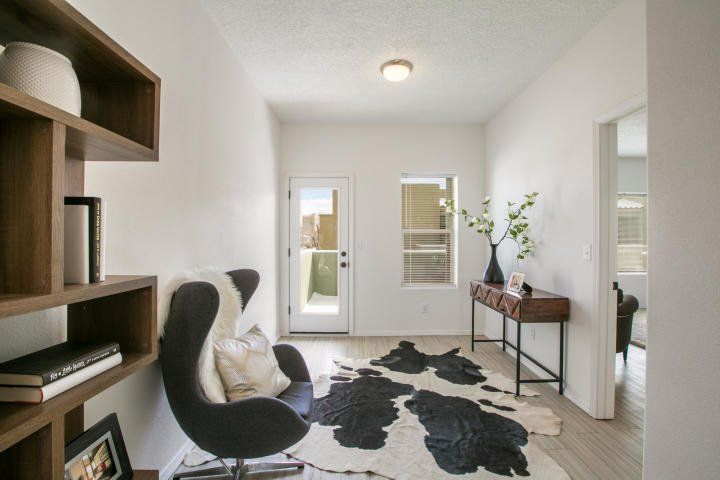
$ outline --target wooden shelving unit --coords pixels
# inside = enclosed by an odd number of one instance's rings
[[[58,117],[60,110],[50,111],[41,110],[40,115],[58,121],[87,134],[89,140],[108,140],[107,133],[113,132],[135,144],[147,147],[153,153],[146,160],[158,160],[160,82],[159,77],[63,0],[0,0],[0,45],[17,40],[38,44],[60,52],[71,60],[81,85],[82,103],[82,118],[88,122],[77,122],[78,118],[66,113]],[[119,143],[119,151],[114,150],[105,155],[92,151],[90,157],[72,157],[86,160],[127,160],[121,149],[131,147],[126,153],[132,153],[133,147],[116,138],[108,143]],[[72,154],[83,154],[82,149]],[[41,107],[31,105],[30,110]]]
[[[137,142],[44,102],[4,84],[0,84],[0,119],[5,121],[20,120],[38,120],[55,121],[64,125],[66,129],[65,140],[65,149],[70,158],[88,161],[156,161],[157,150]]]
[[[155,276],[116,275],[97,285],[63,285],[63,254],[64,196],[84,194],[84,165],[86,161],[158,161],[160,80],[156,75],[63,0],[0,0],[0,44],[16,41],[36,43],[60,52],[71,60],[80,81],[82,96],[82,116],[75,116],[6,85],[0,83],[0,335],[3,318],[67,305],[67,337],[71,340],[120,342],[123,363],[39,405],[0,404],[0,477],[18,479],[46,479],[59,480],[64,478],[64,445],[84,431],[84,402],[157,359],[156,309],[157,281]],[[158,480],[158,471],[135,471],[134,480]]]

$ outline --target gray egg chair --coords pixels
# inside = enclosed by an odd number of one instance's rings
[[[160,356],[165,388],[170,406],[182,430],[200,448],[217,456],[223,464],[219,467],[176,474],[174,479],[206,477],[240,479],[247,473],[303,467],[301,462],[245,463],[245,459],[263,457],[277,453],[301,440],[311,427],[307,420],[312,403],[313,388],[305,361],[293,346],[280,344],[273,347],[281,370],[292,380],[291,385],[277,397],[254,397],[226,403],[212,403],[206,398],[199,381],[199,354],[217,313],[219,304],[219,296],[215,287],[208,282],[190,282],[181,286],[173,296],[162,342]],[[242,296],[244,310],[259,284],[259,275],[255,270],[244,269],[228,272]],[[228,464],[223,459],[235,459]]]

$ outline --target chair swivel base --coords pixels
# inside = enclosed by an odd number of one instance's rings
[[[277,471],[296,468],[300,469],[304,467],[304,463],[295,461],[275,462],[263,462],[246,464],[242,459],[237,459],[235,465],[229,466],[221,459],[222,466],[173,474],[173,480],[200,478],[225,479],[238,480],[244,478],[248,474],[259,472]]]

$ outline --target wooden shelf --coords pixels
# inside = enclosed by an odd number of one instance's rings
[[[0,118],[4,120],[25,119],[42,119],[56,121],[66,126],[66,151],[69,158],[78,160],[91,161],[157,161],[157,151],[77,116],[35,98],[10,86],[0,83]]]
[[[77,285],[66,285],[62,291],[49,294],[0,294],[0,318],[33,312],[64,305],[77,303],[139,289],[156,286],[157,276],[112,275],[106,277],[105,281],[100,283]]]
[[[4,450],[43,427],[57,418],[64,415],[97,394],[151,363],[157,359],[157,353],[123,353],[123,363],[41,404],[35,405],[12,404],[6,403],[0,404],[0,451]]]
[[[0,0],[0,44],[21,41],[41,45],[63,54],[71,61],[80,83],[82,102],[82,119],[66,113],[59,115],[57,109],[47,111],[43,102],[28,109],[33,112],[68,125],[68,153],[71,158],[86,160],[158,160],[160,78],[64,0]],[[136,147],[145,146],[149,152]],[[119,139],[108,133],[116,133]]]
[[[116,42],[64,0],[1,0],[0,5],[0,43],[4,44],[11,41],[23,41],[38,44],[59,52],[70,59],[79,78],[88,81],[159,81],[158,77]]]
[[[40,405],[0,403],[0,476],[19,480],[64,479],[64,445],[84,432],[84,402],[157,359],[157,278],[153,276],[115,275],[98,284],[64,285],[64,196],[83,196],[85,161],[158,161],[159,134],[160,78],[64,0],[0,0],[0,44],[16,41],[36,43],[65,55],[72,63],[80,84],[82,109],[80,117],[0,83],[0,319],[67,305],[67,339],[73,341],[119,343],[124,362]],[[158,471],[135,471],[134,480],[158,480]]]

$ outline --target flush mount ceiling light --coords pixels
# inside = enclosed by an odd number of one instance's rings
[[[396,60],[391,60],[383,64],[380,68],[381,73],[386,80],[393,82],[399,82],[405,80],[410,74],[413,68],[412,62],[402,59],[394,59]]]

